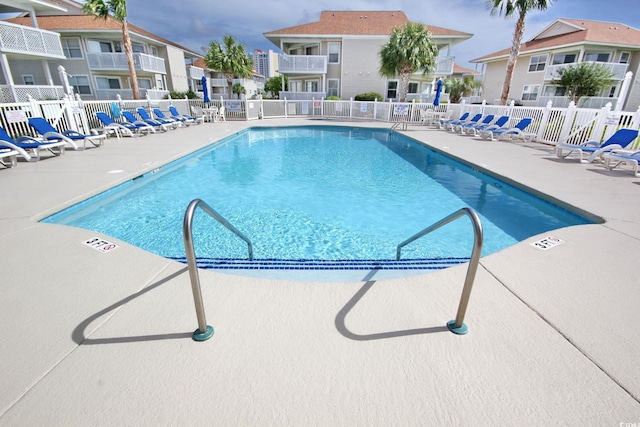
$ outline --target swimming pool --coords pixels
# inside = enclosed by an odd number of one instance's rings
[[[205,268],[227,269],[332,270],[376,269],[421,270],[437,269],[468,260],[474,235],[468,220],[459,220],[403,248],[403,263],[394,263],[396,246],[410,236],[466,205],[477,211],[482,221],[485,239],[482,255],[488,255],[536,234],[571,225],[590,223],[586,219],[454,160],[407,137],[384,129],[367,129],[350,127],[309,126],[284,128],[251,128],[44,220],[93,230],[122,240],[164,257],[184,261],[182,222],[186,207],[195,197],[204,200],[253,242],[255,262],[247,262],[246,244],[199,210],[194,219],[194,239],[199,265]]]

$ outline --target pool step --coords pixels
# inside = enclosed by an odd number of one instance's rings
[[[262,269],[273,270],[277,269],[288,270],[411,270],[438,270],[468,262],[469,257],[433,258],[409,259],[397,261],[393,260],[313,260],[309,259],[295,260],[255,259],[251,261],[244,259],[214,258],[206,258],[198,257],[197,262],[199,268],[208,269]],[[186,257],[167,257],[186,264]]]

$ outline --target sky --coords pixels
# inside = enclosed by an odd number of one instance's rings
[[[411,21],[448,28],[473,34],[472,38],[453,47],[449,55],[455,56],[457,65],[474,69],[475,65],[470,60],[510,47],[516,18],[507,19],[501,16],[491,16],[486,0],[400,0],[393,2],[386,0],[319,0],[311,1],[289,0],[238,0],[234,1],[188,0],[155,0],[151,3],[140,0],[128,0],[128,21],[144,29],[204,55],[211,41],[221,41],[225,34],[230,34],[250,52],[255,49],[279,51],[277,47],[265,38],[263,33],[297,25],[317,21],[322,10],[352,10],[356,11],[403,10]],[[620,23],[640,29],[640,8],[637,0],[610,0],[605,2],[593,0],[555,0],[545,12],[534,12],[527,16],[523,41],[529,40],[557,18],[570,18],[596,20]]]

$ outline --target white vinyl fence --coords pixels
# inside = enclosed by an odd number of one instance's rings
[[[28,117],[44,117],[60,130],[71,129],[86,133],[101,127],[94,114],[99,111],[109,114],[117,121],[123,120],[115,114],[119,110],[135,111],[139,107],[145,108],[153,117],[151,110],[157,107],[168,115],[168,106],[174,106],[182,114],[191,115],[194,107],[225,106],[227,120],[257,120],[274,118],[313,117],[338,120],[359,121],[375,121],[383,123],[423,126],[424,112],[448,114],[454,119],[465,113],[501,116],[506,115],[510,117],[509,125],[513,126],[522,118],[528,117],[534,119],[526,132],[536,141],[553,145],[560,141],[577,144],[590,140],[603,141],[620,128],[640,129],[640,108],[635,112],[611,111],[610,104],[600,109],[577,108],[572,104],[565,108],[553,107],[550,102],[544,107],[507,106],[480,104],[442,104],[436,107],[428,103],[369,102],[348,100],[331,101],[323,100],[236,100],[214,99],[206,106],[201,99],[193,100],[184,99],[95,101],[87,101],[67,99],[52,101],[36,101],[31,97],[29,102],[0,104],[0,125],[12,136],[24,135],[37,136],[27,123]]]

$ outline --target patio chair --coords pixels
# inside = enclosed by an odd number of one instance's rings
[[[443,129],[448,129],[450,124],[451,124],[455,122],[468,120],[467,119],[471,113],[468,112],[463,113],[458,119],[443,119],[439,121],[439,127],[440,129],[445,128]]]
[[[510,118],[509,116],[500,116],[495,122],[488,124],[479,124],[472,127],[468,127],[464,129],[465,133],[474,135],[475,137],[479,131],[489,131],[502,128],[508,125]]]
[[[196,120],[200,123],[204,123],[206,120],[206,113],[202,107],[196,106],[192,106],[191,109],[193,115]]]
[[[503,128],[488,130],[483,130],[479,131],[479,136],[484,139],[489,138],[492,140],[496,140],[508,138],[512,138],[514,136],[523,135],[523,131],[531,124],[533,118],[523,118],[517,123],[515,127],[509,128]]]
[[[198,118],[190,116],[180,114],[174,106],[169,106],[169,110],[173,118],[180,120],[182,119],[188,123],[191,123],[200,124],[204,122],[204,114],[202,115],[201,120]]]
[[[136,110],[142,121],[152,126],[159,127],[163,130],[174,129],[179,125],[173,121],[155,119],[151,118],[145,109],[140,107]]]
[[[165,125],[157,121],[149,119],[150,120],[140,120],[135,117],[132,112],[128,111],[122,111],[123,116],[127,122],[133,124],[141,130],[146,129],[146,130],[151,129],[155,132],[157,128],[163,131],[167,131],[168,129],[167,125]]]
[[[615,150],[603,154],[605,167],[610,170],[612,170],[622,164],[631,166],[635,177],[640,177],[639,162],[640,164],[640,151]]]
[[[10,148],[0,148],[0,164],[7,168],[11,168],[17,166],[17,157],[20,153],[14,149]]]
[[[225,114],[226,108],[223,106],[221,106],[218,111],[216,115],[216,121],[225,121],[226,123],[226,118]]]
[[[135,132],[135,135],[139,135],[141,130],[146,131],[150,130],[155,133],[155,129],[148,127],[145,123],[144,129],[133,124],[127,122],[119,123],[115,122],[111,117],[104,112],[96,112],[95,114],[98,119],[103,125],[102,131],[103,130],[107,133],[114,133],[119,139],[121,135],[133,137]]]
[[[597,159],[603,161],[603,153],[618,149],[625,149],[631,145],[638,136],[638,131],[636,130],[622,128],[617,130],[612,136],[602,143],[595,141],[588,141],[581,144],[557,143],[555,147],[556,156],[563,159],[575,153],[579,153],[580,163],[591,163]],[[566,155],[564,153],[565,149],[568,151]],[[584,155],[588,155],[587,159]]]
[[[184,122],[186,121],[180,120],[178,118],[170,117],[165,116],[163,112],[158,108],[154,108],[152,111],[156,117],[156,119],[163,123],[173,125],[171,126],[177,127],[185,125],[187,126],[190,125]]]
[[[464,124],[456,125],[454,127],[454,131],[457,131],[456,130],[460,133],[466,133],[468,128],[469,129],[474,128],[478,126],[488,125],[493,121],[495,117],[493,114],[489,114],[482,119],[482,121],[473,122]]]
[[[45,140],[50,141],[63,141],[71,146],[75,150],[85,150],[87,141],[94,145],[96,148],[101,146],[108,135],[85,135],[73,130],[66,130],[61,132],[45,119],[42,117],[32,117],[28,119],[29,125],[42,135]],[[82,142],[84,146],[80,147],[75,142]]]
[[[449,124],[448,129],[454,132],[457,132],[457,128],[462,125],[469,124],[476,124],[482,117],[482,115],[483,114],[479,113],[474,115],[471,119],[463,120],[458,120],[453,122]]]
[[[55,156],[64,155],[66,142],[62,141],[51,142],[45,141],[39,141],[27,136],[21,136],[15,139],[11,138],[4,128],[0,127],[0,149],[7,148],[11,149],[15,151],[28,162],[34,162],[39,160],[41,150],[48,150]]]

